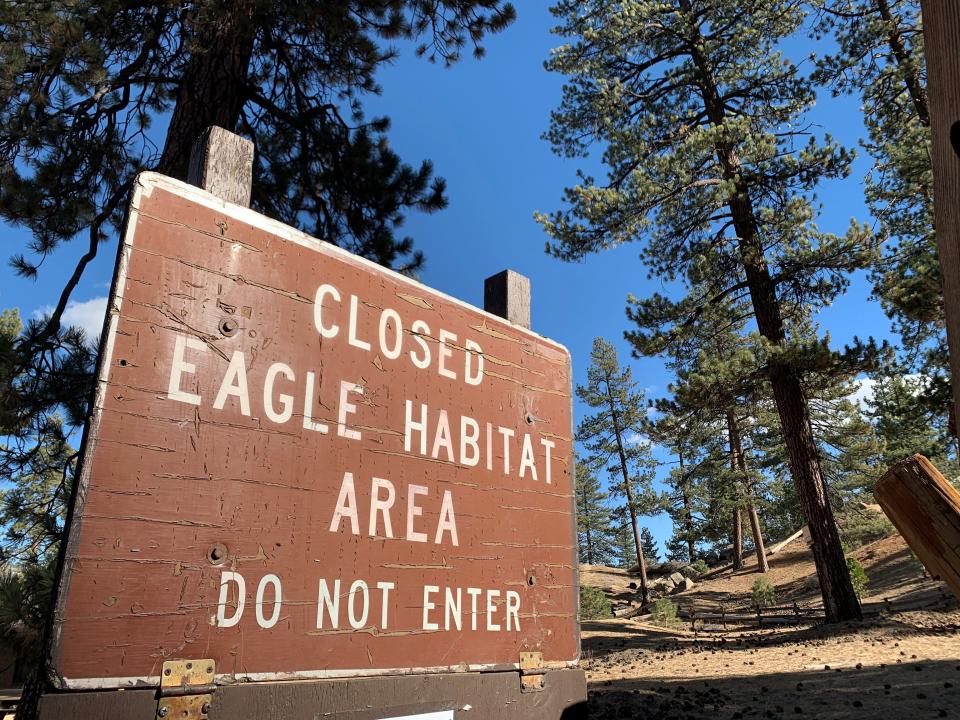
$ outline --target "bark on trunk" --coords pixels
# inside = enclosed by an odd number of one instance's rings
[[[736,477],[741,471],[741,458],[742,450],[737,432],[733,411],[727,410],[726,417],[731,470],[734,474],[734,493],[737,504],[734,509],[733,516],[733,557],[732,566],[735,571],[743,568],[743,551],[742,512],[739,504],[740,498],[739,483]]]
[[[775,357],[769,364],[769,376],[784,438],[788,451],[792,476],[796,485],[802,511],[810,529],[813,553],[822,594],[827,622],[860,619],[862,615],[859,602],[853,589],[821,469],[818,449],[813,435],[808,406],[798,371],[789,363]],[[782,313],[776,292],[776,286],[769,272],[751,198],[743,182],[739,158],[733,145],[720,142],[715,149],[723,177],[733,188],[727,202],[738,241],[740,257],[760,334],[774,344],[783,345],[786,338]],[[721,126],[725,120],[725,111],[711,67],[703,53],[702,38],[695,24],[690,22],[691,34],[689,52],[700,76],[702,97],[707,115],[714,126]],[[688,16],[692,12],[689,0],[680,0],[681,7]]]
[[[769,566],[766,554],[762,531],[755,505],[751,499],[747,507],[747,510],[750,521],[754,542],[758,565],[758,572],[764,574],[769,571]]]
[[[747,513],[750,523],[758,563],[757,572],[766,573],[769,568],[766,556],[761,527],[747,479],[747,469],[745,455],[742,444],[742,439],[737,418],[733,411],[728,411],[726,416],[728,428],[728,434],[734,471],[741,479],[735,481],[738,501],[741,499],[741,488],[747,488],[746,507]]]
[[[607,395],[619,458],[623,485],[626,496],[640,574],[641,586],[641,601],[644,606],[648,603],[648,593],[646,568],[637,520],[636,512],[625,452],[623,448],[622,429],[619,424],[619,418],[613,398],[609,391],[609,381],[607,385],[608,390]]]
[[[930,115],[926,92],[919,71],[918,64],[911,60],[902,32],[893,15],[887,0],[875,0],[876,8],[886,24],[888,44],[899,68],[903,73],[904,83],[921,123],[926,127],[930,127]]]
[[[177,90],[176,102],[170,120],[162,154],[157,167],[158,172],[183,180],[187,179],[190,154],[193,143],[207,127],[216,125],[234,131],[247,98],[246,84],[255,36],[255,27],[246,3],[237,1],[214,18],[207,16],[194,24],[203,30],[185,40],[193,49]],[[191,33],[191,26],[188,20],[184,33]]]
[[[733,551],[732,566],[733,570],[741,570],[743,567],[743,549],[742,518],[741,509],[738,505],[733,512]]]
[[[682,450],[678,454],[681,473],[681,482],[680,487],[683,510],[684,525],[688,550],[689,563],[693,563],[697,561],[696,544],[694,538],[694,532],[692,512],[687,479],[684,473],[684,460]]]

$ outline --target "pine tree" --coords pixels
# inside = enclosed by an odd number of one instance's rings
[[[588,451],[588,461],[591,465],[608,467],[611,474],[610,492],[626,498],[625,510],[633,536],[635,556],[639,565],[642,603],[647,603],[648,595],[645,559],[642,550],[638,516],[655,512],[660,501],[652,490],[655,464],[648,445],[637,440],[643,432],[646,413],[644,392],[633,379],[630,368],[621,368],[613,345],[599,337],[594,340],[586,385],[576,387],[577,395],[594,413],[583,418],[577,429],[576,437]]]
[[[690,557],[688,541],[686,536],[677,534],[675,525],[675,532],[666,543],[666,557],[667,561],[687,564],[697,561]]]
[[[560,155],[584,155],[594,142],[605,144],[604,159],[610,170],[605,184],[581,174],[578,186],[566,190],[567,209],[537,217],[554,241],[547,248],[558,258],[571,261],[624,242],[644,240],[642,254],[652,274],[687,290],[680,300],[660,296],[632,301],[634,311],[648,316],[661,315],[669,325],[694,324],[704,309],[724,301],[748,301],[766,356],[765,374],[774,397],[798,495],[811,532],[813,552],[828,622],[860,617],[860,606],[850,580],[820,465],[801,379],[806,368],[840,361],[826,343],[794,342],[786,327],[792,313],[816,311],[846,289],[849,272],[869,264],[875,248],[864,230],[854,225],[843,238],[819,231],[813,222],[812,194],[819,180],[847,176],[852,155],[827,138],[818,144],[801,117],[814,101],[814,89],[777,50],[779,42],[795,33],[805,19],[801,3],[793,0],[765,0],[752,4],[750,13],[734,0],[636,0],[629,2],[563,0],[552,9],[560,23],[556,31],[572,40],[553,51],[547,68],[570,76],[546,136]]]
[[[611,511],[607,504],[608,495],[601,490],[600,482],[593,469],[584,463],[578,463],[576,470],[576,490],[579,561],[592,565],[610,565],[616,556],[614,544],[614,530],[611,524]]]
[[[636,547],[635,526],[626,507],[620,506],[613,511],[615,556],[619,567],[629,570],[638,565],[638,557]]]
[[[644,558],[649,562],[655,564],[659,564],[659,552],[657,544],[652,534],[648,528],[644,527],[641,531],[641,547],[643,551]]]
[[[697,543],[701,536],[695,518],[697,505],[698,481],[704,472],[709,472],[709,450],[706,450],[711,434],[696,412],[689,412],[670,400],[661,399],[656,402],[658,418],[648,425],[647,431],[652,440],[678,459],[675,466],[670,470],[666,483],[669,488],[664,497],[664,507],[673,522],[674,532],[667,546],[667,559],[674,559],[680,551],[673,546],[680,542],[686,546],[682,556],[695,563],[697,556]]]
[[[830,87],[835,94],[852,94],[860,97],[868,136],[862,143],[875,162],[864,182],[866,200],[886,237],[882,255],[872,271],[875,292],[901,338],[904,358],[912,368],[934,379],[923,398],[933,414],[942,415],[945,423],[951,402],[940,269],[933,223],[930,116],[923,51],[923,37],[919,0],[814,0],[819,16],[814,30],[835,40],[836,51],[819,58],[815,78]]]
[[[74,270],[50,303],[54,309],[45,320],[28,324],[0,359],[5,382],[0,394],[0,431],[5,435],[0,480],[30,483],[31,463],[82,423],[91,389],[95,354],[80,331],[61,326],[66,304],[104,242],[120,228],[136,174],[153,169],[185,181],[191,145],[209,125],[218,125],[253,140],[255,148],[252,208],[384,265],[412,274],[422,263],[422,255],[400,229],[408,211],[434,212],[446,206],[445,184],[427,160],[414,167],[403,162],[387,142],[388,119],[365,117],[364,98],[379,92],[375,73],[396,55],[387,45],[401,39],[419,43],[417,53],[450,64],[471,47],[479,57],[484,35],[504,29],[516,15],[513,6],[502,0],[356,0],[306,3],[289,0],[156,0],[152,2],[7,0],[0,4],[0,219],[33,233],[27,247],[14,254],[10,264],[24,277],[38,278],[46,259],[66,244],[82,245]],[[165,140],[158,148],[156,127],[165,122]],[[31,713],[26,697],[20,709]]]

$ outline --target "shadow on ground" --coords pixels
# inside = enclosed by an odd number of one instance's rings
[[[844,720],[850,718],[877,720],[919,720],[923,718],[960,718],[960,661],[927,661],[898,664],[893,666],[810,670],[812,671],[675,681],[666,679],[658,681],[629,679],[600,681],[590,685],[589,714],[591,720],[606,718],[631,718],[637,720],[738,720],[742,718],[816,718],[820,720]]]

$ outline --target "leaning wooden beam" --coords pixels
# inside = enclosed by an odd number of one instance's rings
[[[880,505],[933,578],[943,580],[960,599],[960,493],[941,474],[927,458],[917,454],[889,469],[876,484],[874,494]]]
[[[954,417],[960,420],[957,410],[960,405],[960,55],[957,51],[957,39],[960,35],[960,4],[955,0],[922,0],[924,51],[927,67],[927,89],[930,102],[934,204],[934,221],[943,285],[947,336],[950,352],[950,364],[954,390]]]

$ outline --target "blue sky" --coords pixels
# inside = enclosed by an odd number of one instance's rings
[[[468,58],[448,69],[415,57],[408,47],[402,47],[399,60],[379,74],[383,95],[367,100],[368,115],[385,114],[391,118],[390,143],[412,165],[428,157],[448,183],[449,208],[434,215],[410,215],[405,228],[426,256],[426,267],[420,277],[426,284],[476,305],[482,305],[483,278],[508,267],[532,278],[532,322],[535,330],[566,345],[572,353],[576,383],[584,381],[591,342],[598,335],[613,341],[651,397],[664,396],[669,379],[658,359],[632,360],[622,334],[628,327],[624,311],[627,293],[643,296],[662,288],[650,279],[638,259],[638,247],[628,245],[593,256],[583,263],[567,264],[544,254],[545,235],[532,218],[534,212],[558,209],[563,188],[573,183],[576,168],[585,167],[602,177],[595,160],[575,161],[556,158],[540,135],[547,129],[549,114],[559,101],[562,78],[543,70],[543,62],[560,39],[548,31],[553,24],[546,1],[526,0],[518,5],[518,20],[506,31],[485,41],[487,55],[481,62]],[[0,307],[20,307],[25,317],[53,303],[83,249],[77,241],[65,247],[42,268],[37,282],[16,278],[6,266],[0,272]],[[857,274],[848,293],[822,314],[819,320],[838,345],[856,336],[889,337],[889,323],[876,302],[868,302],[869,283]],[[824,210],[819,222],[823,229],[843,233],[852,218],[870,220],[862,199],[862,179],[870,160],[861,154],[850,179],[825,185],[819,193]],[[101,249],[76,292],[68,321],[98,325],[112,273],[116,240]],[[863,130],[856,101],[823,96],[811,117],[847,146],[855,146]],[[15,229],[1,226],[8,255],[23,247],[27,234]],[[660,542],[671,535],[668,517],[644,519]],[[786,47],[791,55],[804,56],[811,50],[800,37]],[[584,409],[576,407],[577,421]]]

